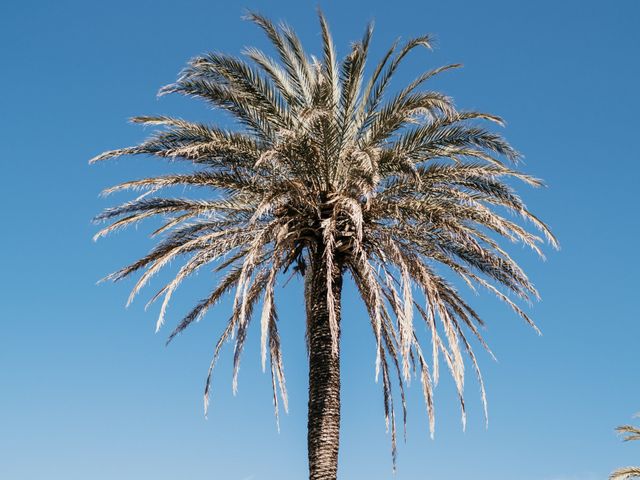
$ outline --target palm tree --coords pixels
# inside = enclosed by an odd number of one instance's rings
[[[627,480],[635,478],[640,478],[640,467],[623,467],[611,473],[609,480]],[[624,436],[623,441],[629,441],[640,440],[640,429],[631,425],[623,425],[616,428],[616,430],[619,434]],[[640,417],[640,414],[635,415]]]
[[[372,35],[371,24],[342,61],[338,59],[326,20],[319,11],[323,51],[319,59],[306,54],[296,33],[287,24],[276,24],[256,13],[248,14],[272,42],[278,60],[260,50],[247,47],[243,59],[215,52],[193,58],[176,82],[161,89],[160,94],[177,93],[202,100],[229,113],[237,122],[235,130],[163,116],[134,117],[135,123],[160,127],[151,138],[136,146],[109,151],[90,160],[96,162],[126,155],[146,155],[191,164],[189,172],[129,181],[105,190],[105,194],[126,190],[144,191],[138,198],[100,213],[95,220],[109,222],[96,238],[151,217],[161,216],[165,223],[151,235],[163,235],[150,253],[106,278],[115,281],[142,272],[131,293],[130,302],[152,277],[174,259],[185,259],[176,275],[149,302],[163,297],[156,329],[162,326],[169,301],[182,280],[205,266],[218,272],[214,289],[176,325],[167,343],[200,318],[228,292],[235,289],[232,313],[215,347],[205,386],[205,412],[207,407],[213,369],[223,342],[234,338],[233,387],[235,392],[239,362],[255,307],[260,304],[261,353],[263,370],[269,359],[276,419],[280,400],[287,410],[287,398],[274,294],[277,281],[288,270],[305,278],[306,337],[309,364],[308,449],[310,480],[336,479],[339,440],[341,293],[345,275],[350,275],[368,312],[376,348],[376,379],[381,374],[385,416],[391,439],[395,466],[396,422],[392,381],[397,377],[406,427],[405,386],[413,372],[420,377],[432,435],[434,426],[433,388],[438,382],[439,362],[444,361],[455,381],[465,422],[464,386],[465,352],[478,376],[486,415],[484,388],[471,343],[471,336],[488,349],[478,329],[484,322],[446,277],[451,271],[472,288],[485,287],[535,328],[529,316],[508,296],[508,292],[527,300],[538,295],[525,273],[498,244],[500,236],[529,246],[539,255],[542,239],[504,214],[515,214],[526,220],[555,246],[556,241],[546,225],[529,211],[508,183],[514,179],[536,187],[542,182],[511,167],[521,157],[501,136],[480,126],[486,121],[502,125],[500,117],[475,111],[458,111],[448,96],[421,88],[430,78],[461,65],[453,64],[427,71],[390,97],[386,90],[404,58],[418,47],[431,48],[431,37],[423,36],[392,45],[365,79],[365,65]],[[175,186],[197,189],[205,193],[185,198],[157,193]],[[413,317],[424,320],[427,332],[418,333]],[[422,334],[430,337],[430,355],[423,350]]]

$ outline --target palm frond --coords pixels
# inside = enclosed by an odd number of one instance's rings
[[[640,467],[624,467],[616,470],[609,475],[609,480],[626,480],[636,478],[640,478]],[[623,442],[640,440],[640,428],[626,424],[617,427],[616,432],[623,437]],[[635,415],[640,417],[640,414]]]

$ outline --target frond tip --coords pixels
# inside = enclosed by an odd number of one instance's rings
[[[640,478],[640,467],[627,467],[625,468],[621,468],[615,471],[609,476],[609,480],[629,480],[635,478]]]

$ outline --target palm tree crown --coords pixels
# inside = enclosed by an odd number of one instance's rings
[[[498,243],[500,237],[529,246],[540,256],[541,238],[506,214],[522,217],[555,247],[556,241],[547,227],[527,209],[509,184],[512,178],[537,187],[542,182],[513,168],[521,156],[501,136],[481,126],[486,121],[501,125],[501,118],[483,112],[457,110],[448,96],[422,88],[430,78],[460,65],[448,65],[425,72],[392,96],[388,92],[390,81],[405,57],[417,47],[432,48],[429,35],[394,43],[365,77],[365,66],[372,33],[371,24],[342,61],[338,59],[325,18],[320,14],[322,53],[319,59],[306,54],[296,33],[285,24],[276,25],[254,12],[247,16],[264,31],[274,47],[277,59],[255,48],[246,48],[243,59],[214,52],[193,58],[176,82],[161,89],[161,94],[177,93],[200,99],[229,113],[241,125],[234,131],[166,116],[136,116],[132,122],[161,127],[147,140],[136,146],[110,151],[93,158],[92,163],[125,155],[147,155],[193,164],[193,171],[128,181],[103,191],[107,194],[124,190],[144,191],[138,198],[103,212],[95,218],[109,223],[95,238],[148,218],[161,215],[166,223],[152,234],[161,236],[155,248],[144,257],[107,277],[116,281],[141,271],[130,297],[129,302],[157,272],[177,258],[184,259],[178,272],[150,301],[163,298],[156,327],[161,328],[171,296],[184,279],[205,266],[221,272],[214,289],[177,324],[168,341],[197,321],[229,291],[235,291],[231,316],[216,346],[205,387],[205,410],[210,389],[211,372],[225,339],[235,339],[233,384],[236,388],[239,361],[255,306],[260,309],[262,369],[270,359],[276,414],[280,400],[286,410],[287,401],[274,295],[279,274],[289,269],[306,277],[307,341],[313,336],[313,300],[326,307],[331,352],[337,357],[339,350],[339,296],[343,273],[349,273],[367,310],[376,345],[376,376],[381,375],[387,425],[391,429],[394,457],[396,434],[392,379],[397,376],[405,422],[404,386],[413,371],[420,376],[431,432],[434,427],[433,387],[438,381],[439,364],[443,360],[455,381],[464,418],[464,357],[466,353],[479,378],[484,403],[484,388],[469,336],[487,348],[478,329],[484,322],[445,276],[451,271],[471,287],[487,288],[533,326],[532,320],[508,295],[528,300],[539,295],[523,271]],[[160,191],[175,186],[199,188],[208,194],[207,199],[160,196]],[[428,355],[418,340],[415,317],[423,320],[431,338]],[[320,290],[310,287],[311,271],[322,272]],[[319,290],[322,298],[309,298]]]

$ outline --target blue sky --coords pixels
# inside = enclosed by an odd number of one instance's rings
[[[250,337],[241,371],[239,393],[232,397],[228,349],[218,367],[210,418],[203,419],[201,393],[211,350],[229,305],[225,304],[166,349],[163,333],[154,335],[155,311],[143,312],[144,299],[124,309],[129,284],[96,286],[97,279],[145,252],[152,244],[143,227],[94,244],[91,217],[111,203],[97,193],[114,182],[167,170],[152,160],[128,159],[89,168],[87,160],[101,151],[138,142],[149,133],[125,120],[135,114],[167,114],[217,121],[221,118],[190,99],[155,97],[158,87],[171,82],[189,57],[212,49],[236,54],[246,45],[266,46],[257,28],[239,19],[245,6],[295,25],[309,51],[320,51],[314,2],[114,1],[104,2],[2,1],[0,16],[2,178],[0,310],[0,479],[155,479],[196,478],[252,480],[305,478],[306,472],[306,373],[300,284],[293,282],[280,295],[285,361],[291,406],[278,434],[272,414],[270,379],[259,370],[259,334]],[[490,424],[485,430],[477,385],[468,377],[468,429],[462,433],[452,382],[445,380],[438,386],[436,440],[429,439],[420,388],[410,387],[408,443],[400,446],[397,479],[587,480],[605,477],[614,467],[640,462],[640,447],[620,442],[612,430],[640,409],[638,354],[637,271],[640,266],[638,200],[639,155],[635,145],[640,125],[638,1],[515,2],[487,0],[446,2],[321,1],[341,51],[361,34],[367,20],[376,19],[373,54],[379,54],[395,38],[431,32],[439,39],[437,51],[416,53],[397,78],[411,80],[420,70],[451,62],[463,62],[466,68],[441,77],[433,86],[454,97],[461,108],[488,110],[507,119],[506,137],[527,156],[524,170],[546,179],[548,189],[521,191],[528,204],[553,227],[563,246],[543,263],[519,247],[513,249],[544,297],[530,310],[545,335],[540,337],[486,294],[471,299],[488,320],[486,336],[500,361],[480,355],[488,389]],[[340,478],[393,479],[379,385],[374,383],[372,342],[362,310],[348,284],[344,295],[343,418]],[[202,274],[186,285],[169,311],[174,320],[206,290],[209,279]]]

